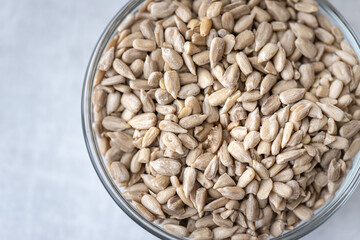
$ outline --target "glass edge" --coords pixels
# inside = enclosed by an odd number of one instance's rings
[[[93,82],[90,77],[93,79],[96,73],[95,59],[99,59],[108,42],[116,29],[116,28],[126,14],[131,12],[143,2],[143,0],[130,1],[121,8],[111,20],[101,35],[92,53],[86,72],[82,88],[81,103],[81,117],[83,134],[87,150],[94,169],[104,187],[118,206],[135,222],[150,233],[162,239],[181,239],[166,232],[152,223],[144,219],[128,201],[123,198],[117,187],[110,178],[104,165],[96,155],[96,161],[92,152],[99,152],[93,148],[97,147],[97,143],[94,138],[91,125],[92,119],[87,119],[91,112],[91,90]],[[287,239],[298,239],[310,233],[321,225],[341,208],[352,195],[356,189],[360,182],[360,152],[353,159],[355,164],[352,167],[334,198],[326,203],[327,204],[320,209],[320,213],[314,217],[311,221],[304,223],[292,230],[274,239],[278,240]],[[342,24],[342,31],[347,31],[347,35],[350,35],[352,39],[345,39],[353,41],[351,45],[356,44],[358,56],[360,49],[360,41],[355,32],[345,19],[331,3],[326,0],[316,0],[324,11],[333,18],[336,22]]]

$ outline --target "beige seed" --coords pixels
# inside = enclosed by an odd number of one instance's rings
[[[250,15],[246,15],[242,17],[235,23],[234,30],[235,33],[240,33],[245,30],[251,27],[253,23],[254,17],[255,16]]]
[[[113,62],[114,56],[114,47],[112,47],[104,53],[100,60],[98,64],[98,69],[102,71],[108,71],[110,68]]]
[[[306,90],[302,88],[294,88],[285,91],[281,93],[280,92],[279,98],[280,96],[280,101],[284,104],[291,104],[296,102],[302,99],[304,96]]]
[[[168,158],[160,158],[158,159],[150,162],[150,167],[158,174],[168,176],[172,176],[176,175],[180,172],[181,164],[176,160]]]
[[[231,166],[233,164],[233,160],[228,150],[228,147],[225,141],[224,141],[222,145],[219,150],[218,155],[220,162],[225,166]]]
[[[216,175],[218,170],[219,165],[218,158],[216,155],[210,162],[208,166],[206,168],[204,172],[205,177],[210,180],[214,178],[215,178]]]
[[[299,103],[297,107],[295,109],[291,109],[292,111],[292,118],[296,121],[300,121],[307,117],[313,105],[312,103]]]
[[[284,49],[281,45],[282,44],[278,44],[278,50],[276,54],[273,59],[274,66],[277,72],[282,72],[284,70],[286,62],[286,53]]]
[[[215,155],[210,152],[207,152],[202,154],[195,159],[193,163],[191,163],[191,166],[196,168],[200,170],[205,170],[209,163],[210,163],[214,156]]]
[[[255,37],[253,32],[249,30],[246,30],[238,34],[235,40],[234,44],[234,50],[242,50],[251,45],[255,41]]]
[[[334,36],[329,32],[322,28],[318,28],[314,30],[315,34],[318,39],[326,44],[332,45],[335,40]]]
[[[262,79],[260,72],[254,71],[247,77],[245,84],[247,93],[257,88],[259,85]],[[241,67],[240,68],[241,70]]]
[[[225,45],[224,54],[226,55],[230,53],[233,49],[235,45],[236,41],[235,36],[232,34],[227,34],[227,35],[223,37],[224,42],[225,40]]]
[[[301,83],[303,87],[308,89],[309,88],[313,85],[315,79],[315,75],[314,68],[312,64],[303,64],[299,67],[299,71],[301,75],[300,79],[300,83]]]
[[[217,209],[226,205],[226,203],[230,200],[226,199],[228,198],[222,197],[220,198],[219,198],[215,200],[214,200],[209,203],[204,207],[204,211],[209,211],[211,212]]]
[[[267,142],[271,142],[275,139],[277,135],[279,130],[279,126],[278,122],[276,118],[276,115],[272,115],[271,117],[264,121],[264,122],[260,129],[260,135],[261,139]]]
[[[151,145],[155,140],[157,136],[158,136],[160,132],[158,128],[154,127],[152,127],[148,129],[143,138],[142,145],[142,147],[146,147]]]
[[[314,31],[310,28],[304,25],[305,24],[297,23],[289,23],[290,27],[290,29],[294,32],[295,36],[299,38],[303,38],[309,40],[309,41],[313,41],[315,37]]]
[[[344,161],[351,159],[355,156],[360,149],[360,138],[359,140],[358,138],[354,140],[351,144],[348,150],[345,152],[344,157]]]
[[[334,76],[339,79],[342,80],[345,85],[350,83],[351,79],[352,79],[351,75],[351,71],[349,66],[343,62],[341,61],[337,61],[331,65],[329,69]]]
[[[118,32],[122,32],[123,30],[128,28],[134,23],[135,19],[135,15],[133,14],[128,14],[119,26],[117,30]]]
[[[284,78],[282,79],[287,81],[284,83],[289,83],[291,84],[290,80],[294,78],[294,71],[293,66],[292,66],[290,61],[286,59],[285,64],[283,71],[281,73],[281,77]],[[285,89],[289,89],[288,87]],[[296,86],[298,85],[296,84],[295,84]]]
[[[148,113],[155,112],[155,108],[156,108],[154,103],[150,95],[143,90],[141,90],[140,93],[140,100],[142,104],[142,110],[146,113]]]
[[[184,47],[184,52],[189,55],[193,55],[197,53],[201,52],[201,49],[196,46],[196,45],[191,42],[187,42],[189,41],[185,42]]]
[[[238,84],[238,82],[240,75],[240,70],[237,64],[235,63],[233,64],[227,68],[222,78],[221,82],[224,86],[224,87],[232,89],[233,88]]]
[[[233,179],[226,173],[223,174],[219,177],[217,181],[214,185],[213,187],[214,189],[221,188],[229,186],[234,186],[236,185]]]
[[[100,109],[105,106],[107,98],[106,93],[105,91],[99,88],[95,88],[93,92],[93,96],[92,101],[94,106],[95,106],[99,109]]]
[[[143,130],[146,130],[156,125],[157,118],[155,114],[153,113],[145,113],[134,116],[132,119],[131,118],[128,122],[132,128]]]
[[[273,187],[273,191],[280,196],[284,198],[288,198],[292,195],[293,191],[291,187],[286,184],[279,182],[274,182]]]
[[[317,104],[321,109],[327,116],[332,118],[336,121],[343,121],[343,120],[345,116],[344,112],[339,108],[331,104],[327,103],[321,103],[317,102]]]
[[[261,200],[267,199],[269,195],[272,190],[273,186],[273,183],[271,179],[270,178],[268,179],[262,180],[260,184],[259,189],[257,193],[257,197]]]
[[[204,37],[208,35],[212,26],[212,20],[207,17],[204,17],[201,22],[200,27],[200,35]]]
[[[278,164],[282,164],[295,159],[303,155],[306,150],[302,149],[298,149],[300,150],[291,150],[286,152],[280,153],[280,154],[276,156],[276,161]]]
[[[267,9],[270,14],[275,20],[285,22],[290,18],[290,14],[288,10],[281,4],[279,2],[267,0],[268,1],[265,1]]]
[[[261,112],[265,115],[269,115],[273,114],[276,110],[278,110],[281,104],[279,97],[280,96],[275,95],[271,95],[266,101],[265,100],[261,107]]]
[[[156,45],[155,41],[151,40],[139,39],[135,39],[133,42],[133,47],[138,50],[147,52],[148,51],[152,51],[156,49]]]
[[[263,22],[258,26],[255,38],[255,51],[260,51],[269,41],[271,37],[273,32],[272,25],[267,22]]]
[[[284,34],[280,39],[280,43],[281,45],[284,49],[286,53],[286,56],[290,57],[289,56],[294,53],[295,47],[295,43],[296,37],[294,33],[289,29]]]
[[[302,38],[297,38],[297,40],[295,40],[295,45],[298,50],[306,57],[311,59],[315,57],[317,53],[317,50],[314,44],[310,41],[306,39]]]
[[[171,150],[172,152],[176,152],[179,154],[184,154],[183,147],[182,149],[182,144],[180,140],[175,134],[170,132],[165,132],[167,133],[162,134],[162,141],[164,145],[165,145],[167,149]]]
[[[187,133],[180,133],[178,136],[182,143],[184,147],[185,147],[191,150],[195,149],[198,145],[198,143],[196,139],[191,135]]]
[[[283,133],[283,137],[281,143],[281,147],[284,148],[285,148],[285,147],[288,143],[290,139],[294,128],[294,124],[291,122],[287,122],[285,125]]]
[[[240,200],[244,198],[245,196],[245,192],[242,188],[238,187],[223,187],[225,188],[220,188],[216,189],[225,197],[234,200]]]
[[[146,52],[140,51],[136,49],[132,48],[131,48],[127,50],[121,55],[121,59],[124,63],[129,64],[130,64],[136,60],[140,59],[141,60],[145,60],[146,56]]]
[[[248,3],[248,5],[252,8],[251,13],[255,15],[255,19],[256,21],[261,23],[263,22],[267,22],[271,21],[271,15],[265,10],[255,5],[257,4],[261,1],[257,0],[253,0]]]
[[[225,6],[224,5],[223,12],[225,12],[229,11],[234,17],[234,19],[238,19],[243,16],[250,13],[250,7],[246,5],[242,4],[240,4],[236,5],[236,3],[231,7],[228,6],[232,4],[230,4]]]
[[[188,107],[192,109],[192,113],[196,114],[201,113],[201,107],[199,102],[197,98],[193,96],[192,96],[185,98],[185,107]]]
[[[243,52],[240,52],[236,54],[236,61],[242,73],[243,73],[247,76],[253,72],[253,70],[252,66],[249,61],[247,57]]]
[[[173,98],[176,99],[180,89],[180,79],[178,73],[175,71],[166,71],[164,75],[164,81],[166,90],[170,93]]]
[[[269,177],[269,172],[263,164],[259,162],[255,161],[252,162],[252,167],[259,176],[263,179],[268,179]]]
[[[190,193],[194,187],[196,179],[196,175],[197,173],[195,169],[190,167],[186,167],[184,171],[184,174],[183,179],[184,177],[183,185],[183,189],[186,197],[189,197]]]
[[[132,47],[133,45],[133,41],[136,39],[143,39],[143,36],[141,32],[135,32],[133,33],[132,33],[128,35],[120,41],[120,42],[117,47],[120,48],[125,48]]]
[[[107,116],[103,119],[102,123],[103,127],[111,131],[121,131],[130,128],[130,125],[126,123],[127,122],[122,119],[117,117],[111,116]]]
[[[208,98],[209,104],[212,106],[218,106],[224,103],[230,97],[233,92],[233,89],[225,88],[224,88],[212,93]]]
[[[251,148],[255,148],[258,143],[259,143],[261,139],[260,137],[260,133],[256,131],[250,131],[246,136],[244,140],[244,149],[245,151]]]
[[[146,208],[143,205],[136,201],[132,201],[132,202],[136,208],[141,214],[143,216],[149,221],[152,222],[156,219],[154,215]]]
[[[314,215],[313,211],[307,207],[303,205],[299,205],[298,207],[293,210],[294,214],[299,218],[304,221],[310,221],[310,220]]]
[[[224,53],[225,47],[225,42],[222,38],[216,37],[211,42],[210,51],[209,55],[211,67],[215,67],[215,66],[222,58]]]
[[[207,117],[207,115],[195,114],[181,119],[179,122],[180,126],[186,129],[192,128],[197,126],[201,124]]]
[[[222,6],[224,4],[221,2],[214,2],[208,7],[207,12],[207,16],[209,19],[214,18],[220,15]]]
[[[277,77],[271,74],[267,74],[263,79],[261,82],[260,89],[260,94],[263,95],[269,92],[271,88],[275,85],[277,81]]]
[[[203,89],[212,85],[213,85],[214,81],[214,79],[212,75],[207,69],[203,68],[198,68],[197,74],[198,76],[198,85]]]
[[[229,12],[224,12],[226,13],[222,14],[222,18],[221,19],[223,28],[228,31],[231,32],[233,31],[234,25],[234,19],[233,15]]]
[[[199,66],[202,66],[206,64],[210,63],[210,51],[208,50],[204,51],[203,51],[192,56],[194,63]]]
[[[192,232],[189,237],[192,239],[197,240],[207,239],[211,239],[213,238],[213,234],[211,230],[208,228],[198,228]]]
[[[150,8],[150,12],[153,17],[156,18],[165,18],[169,16],[174,13],[175,9],[175,6],[172,4],[168,2],[159,2],[157,3],[151,4]]]
[[[146,194],[142,197],[141,201],[142,205],[148,210],[152,213],[157,215],[161,217],[161,218],[165,218],[165,216],[162,210],[161,209],[161,205],[157,202],[156,198],[151,195],[147,194]]]
[[[284,222],[281,220],[277,220],[273,223],[272,224],[270,230],[271,234],[275,237],[277,237],[281,235],[285,229]]]
[[[101,85],[108,86],[113,85],[120,84],[125,82],[125,78],[123,76],[117,75],[112,77],[106,78],[104,78],[101,83]]]
[[[169,67],[175,70],[178,70],[183,66],[184,62],[181,56],[175,50],[168,48],[161,48],[162,52],[162,56],[164,61],[169,65]]]
[[[349,139],[353,137],[360,129],[360,121],[354,120],[353,120],[344,124],[339,130],[339,134],[343,137]]]
[[[294,8],[298,11],[308,13],[313,13],[319,11],[318,6],[316,2],[298,2],[300,3],[295,3]]]
[[[109,132],[108,135],[111,139],[122,151],[127,152],[132,152],[134,148],[133,142],[132,141],[132,137],[125,133],[121,132]]]
[[[228,238],[234,234],[239,227],[237,226],[235,226],[230,228],[226,227],[217,227],[212,230],[213,231],[213,235],[214,239],[224,239]]]
[[[253,194],[249,194],[249,197],[246,202],[245,214],[248,220],[253,221],[257,219],[259,215],[259,205],[257,200],[254,196]]]
[[[341,137],[337,136],[332,140],[330,142],[329,147],[333,148],[331,149],[336,149],[343,150],[348,149],[349,145],[349,143],[348,139]],[[325,140],[326,140],[325,138],[324,143],[326,143]]]
[[[249,168],[241,175],[237,184],[237,186],[241,188],[245,188],[255,177],[256,174],[254,170],[255,169]]]
[[[119,59],[116,58],[113,63],[113,68],[114,68],[116,72],[125,77],[132,80],[135,80],[135,77],[130,68],[124,62]]]
[[[272,21],[271,23],[273,31],[277,32],[279,31],[283,31],[287,30],[288,26],[287,27],[287,23],[279,21]]]
[[[159,124],[159,126],[160,130],[169,132],[178,133],[187,133],[187,130],[183,128],[178,124],[177,123],[166,120],[162,120]]]
[[[124,183],[128,181],[129,181],[130,177],[129,172],[124,164],[123,164],[119,162],[113,162],[111,165],[111,175],[114,179],[114,180],[119,182],[120,183]]]
[[[255,91],[248,92],[244,92],[238,99],[237,101],[240,102],[254,102],[262,98],[262,96],[259,91],[255,90]]]
[[[238,141],[232,141],[228,146],[228,152],[237,160],[241,162],[250,162],[251,158],[249,153],[244,149],[243,143],[242,143]]]
[[[182,238],[187,236],[188,234],[188,232],[187,228],[179,225],[173,224],[164,224],[163,227],[166,231],[178,237]]]
[[[283,128],[281,128],[278,134],[274,140],[271,146],[271,153],[272,155],[276,155],[280,152],[282,137],[283,139]]]

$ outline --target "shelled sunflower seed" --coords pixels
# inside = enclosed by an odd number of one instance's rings
[[[110,173],[118,185],[124,188],[123,194],[147,220],[162,223],[165,230],[174,235],[196,239],[268,239],[272,236],[279,236],[286,230],[292,230],[300,221],[309,221],[317,210],[334,196],[352,163],[352,159],[360,148],[360,68],[358,57],[344,38],[338,27],[330,25],[329,19],[318,13],[318,4],[311,0],[184,0],[180,1],[162,0],[146,0],[137,12],[128,15],[120,25],[115,37],[110,41],[100,60],[93,90],[93,127],[98,136],[100,151],[104,155]]]

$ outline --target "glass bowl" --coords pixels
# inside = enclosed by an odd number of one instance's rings
[[[121,191],[107,171],[104,158],[100,152],[96,135],[92,129],[93,116],[92,111],[92,90],[97,70],[98,63],[108,43],[115,34],[116,30],[119,25],[129,13],[135,12],[144,0],[131,0],[115,15],[105,29],[97,43],[90,60],[86,73],[83,85],[81,108],[83,133],[87,149],[92,163],[97,174],[105,188],[116,203],[128,216],[143,228],[154,235],[162,239],[181,239],[168,233],[162,229],[160,225],[148,221],[139,214],[132,204],[131,204],[121,195]],[[335,196],[322,207],[315,211],[314,217],[308,222],[301,222],[294,230],[285,232],[280,236],[273,239],[298,239],[309,233],[318,227],[336,212],[351,196],[357,187],[360,181],[360,152],[353,158],[353,166],[348,172]],[[360,40],[344,18],[327,0],[317,0],[321,13],[327,17],[331,23],[338,26],[343,33],[345,38],[355,51],[358,56],[360,56]]]

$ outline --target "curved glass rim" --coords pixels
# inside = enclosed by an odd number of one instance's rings
[[[121,209],[135,222],[150,233],[162,239],[181,239],[166,232],[158,225],[148,221],[140,215],[137,211],[121,194],[121,192],[112,179],[106,168],[104,159],[100,152],[98,145],[97,138],[92,128],[93,117],[92,112],[92,90],[93,84],[97,70],[97,64],[105,48],[119,25],[125,17],[135,9],[137,9],[144,0],[134,0],[128,2],[124,7],[119,10],[109,23],[103,32],[96,45],[91,56],[86,72],[82,89],[81,112],[82,125],[84,138],[90,159],[97,174],[103,185],[112,198]],[[353,159],[353,166],[348,172],[339,189],[336,193],[333,199],[329,200],[324,206],[317,210],[314,217],[308,222],[304,222],[296,226],[294,230],[288,231],[278,237],[272,239],[297,239],[302,237],[309,233],[318,227],[334,214],[350,197],[356,189],[360,181],[360,152]],[[336,9],[333,5],[326,0],[316,0],[322,10],[329,16],[331,21],[335,21],[337,25],[341,28],[345,38],[354,49],[358,56],[360,56],[360,40],[344,18]]]

